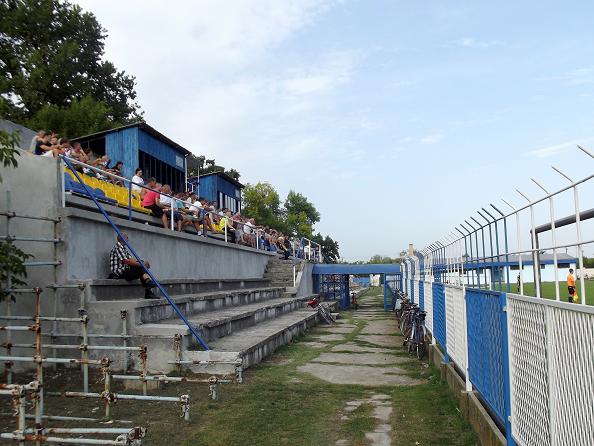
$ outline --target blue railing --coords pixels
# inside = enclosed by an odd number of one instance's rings
[[[446,329],[445,302],[445,287],[443,283],[432,283],[433,309],[433,323],[434,335],[436,339],[440,344],[444,350],[447,360]]]
[[[424,310],[424,282],[420,280],[418,290],[419,288],[419,299],[418,297],[419,304],[419,308],[422,310]]]
[[[467,314],[468,358],[468,368],[471,382],[485,402],[496,416],[500,423],[505,424],[506,415],[506,395],[504,382],[508,382],[505,367],[507,356],[505,352],[507,339],[506,335],[505,304],[505,295],[499,292],[474,289],[466,289]]]
[[[123,237],[122,233],[105,211],[91,190],[82,180],[78,172],[74,169],[72,164],[66,157],[62,157],[63,160],[73,173],[75,177],[88,195],[93,201],[99,210],[117,235],[124,243],[146,274],[148,275],[176,313],[188,328],[196,340],[205,350],[210,350],[207,344],[202,338],[198,332],[185,316],[168,294],[154,275],[145,265],[143,261],[128,241]]]

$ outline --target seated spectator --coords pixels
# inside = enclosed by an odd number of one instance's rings
[[[170,186],[166,183],[161,189],[161,193],[156,201],[157,205],[162,208],[162,217],[163,226],[166,230],[168,227],[168,219],[171,219],[171,211],[173,207],[173,218],[177,225],[177,230],[181,232],[181,227],[183,220],[183,216],[177,209],[177,201],[174,202],[174,200],[171,196],[173,193]]]
[[[196,194],[192,193],[190,196],[191,203],[187,208],[187,212],[192,218],[187,219],[184,223],[186,225],[193,224],[199,234],[200,233],[206,237],[208,230],[215,232],[208,213],[205,208],[207,204],[206,200],[202,197],[196,199]],[[202,231],[201,233],[200,226],[202,226]]]
[[[49,157],[56,157],[63,153],[62,147],[58,143],[57,138],[52,138],[47,134],[42,138],[37,140],[34,154]]]
[[[255,238],[256,234],[255,225],[255,220],[252,218],[246,218],[243,229],[244,235],[244,240],[245,244],[249,246],[256,247]]]
[[[282,233],[280,233],[278,238],[277,239],[277,252],[283,256],[285,260],[289,258],[291,252],[290,247],[286,238]]]
[[[155,178],[150,178],[148,181],[148,187],[153,190],[147,190],[142,200],[142,206],[152,211],[152,215],[158,218],[162,218],[162,209],[157,203],[157,199],[159,196],[160,187],[158,185]]]
[[[110,279],[123,279],[127,281],[140,280],[145,290],[145,299],[154,299],[158,298],[152,291],[154,284],[147,273],[143,269],[140,264],[129,252],[123,240],[128,240],[127,233],[122,233],[123,239],[118,236],[116,244],[110,252]],[[150,268],[149,261],[143,261],[146,268]]]
[[[36,154],[37,142],[41,140],[45,137],[46,133],[44,130],[39,130],[33,138],[32,138],[29,150],[34,153]]]
[[[121,161],[117,161],[115,165],[115,166],[112,167],[107,169],[108,171],[109,172],[120,177],[122,176],[123,162]],[[121,186],[124,186],[123,181],[117,178],[113,177],[110,176],[109,179],[113,184]]]
[[[70,150],[66,155],[71,158],[84,163],[88,163],[88,157],[84,151],[83,151],[80,143],[78,142],[74,142]]]
[[[143,191],[147,190],[143,188],[140,186],[144,185],[144,181],[142,177],[142,169],[140,168],[136,168],[134,176],[132,178],[132,184],[131,188],[133,192],[138,192],[142,198],[143,194],[144,195]]]
[[[235,243],[237,239],[236,236],[236,229],[233,225],[232,218],[232,212],[228,209],[224,208],[223,211],[224,216],[220,219],[219,227],[222,232],[224,232],[226,228],[227,237],[231,237],[231,242]]]

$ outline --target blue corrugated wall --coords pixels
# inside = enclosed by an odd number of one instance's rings
[[[142,130],[136,128],[138,135],[136,148],[173,167],[178,170],[184,172],[184,154],[176,149],[150,135]],[[179,166],[177,163],[178,160],[182,162]]]
[[[133,127],[114,132],[108,133],[105,136],[106,155],[111,159],[111,166],[115,165],[116,161],[121,161],[125,164],[122,172],[125,177],[132,177],[139,162],[138,157],[138,127]]]

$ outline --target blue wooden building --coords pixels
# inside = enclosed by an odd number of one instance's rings
[[[72,140],[81,143],[83,149],[90,149],[98,156],[106,155],[110,157],[112,167],[118,160],[124,163],[122,174],[130,179],[134,174],[136,167],[142,168],[144,178],[155,177],[161,184],[170,184],[175,191],[185,190],[187,174],[187,162],[186,158],[190,153],[187,149],[176,143],[147,124],[140,122],[77,138]]]
[[[220,208],[227,208],[234,212],[241,212],[241,192],[244,187],[241,183],[223,172],[215,172],[199,176],[199,195],[210,201],[216,201]]]

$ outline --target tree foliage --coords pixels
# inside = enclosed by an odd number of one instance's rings
[[[392,264],[396,263],[397,264],[401,263],[401,258],[399,257],[392,258],[388,256],[382,256],[378,254],[374,255],[373,255],[367,263],[370,264]]]
[[[104,59],[104,41],[107,34],[94,15],[66,1],[52,0],[0,0],[0,80],[0,94],[9,119],[26,124],[27,119],[31,119],[49,105],[57,108],[51,112],[69,109],[74,100],[82,101],[87,96],[104,105],[108,120],[114,123],[126,123],[139,120],[141,116],[136,101],[135,78],[122,71],[118,71],[112,63]]]
[[[26,268],[24,263],[30,256],[14,245],[10,239],[0,242],[0,302],[7,297],[12,297],[10,291],[5,290],[4,286],[10,278],[11,283],[11,287],[27,285],[24,280],[27,276]],[[19,138],[17,132],[11,133],[0,130],[0,163],[5,167],[15,168],[19,166],[16,157]],[[0,183],[3,181],[0,176]]]
[[[238,181],[241,175],[237,170],[233,169],[226,170],[223,166],[217,165],[215,159],[206,159],[204,155],[197,156],[193,154],[190,154],[187,159],[188,165],[188,174],[190,177],[199,175],[200,174],[205,174],[217,172],[223,172]]]
[[[248,216],[255,218],[259,225],[269,226],[281,230],[285,230],[280,204],[281,203],[279,195],[275,189],[268,183],[260,183],[254,185],[248,184],[243,191],[243,213]]]
[[[97,101],[90,96],[86,96],[80,100],[74,99],[69,106],[63,107],[50,104],[46,105],[33,116],[28,122],[29,127],[35,129],[44,129],[53,131],[63,135],[81,136],[98,132],[111,128],[113,124],[108,117],[110,112],[108,107],[102,102]]]
[[[313,225],[320,221],[320,214],[312,203],[303,195],[293,191],[289,192],[282,206],[278,192],[268,183],[258,183],[254,185],[248,184],[244,190],[243,199],[243,214],[255,218],[258,224],[271,227],[289,235],[300,237],[306,237],[321,245],[324,263],[336,263],[339,259],[339,244],[328,236],[323,236],[319,233],[314,235]]]
[[[337,241],[333,240],[330,236],[327,235],[324,237],[319,233],[313,236],[312,240],[321,245],[322,254],[324,263],[338,263],[340,258],[339,249],[339,245]]]

